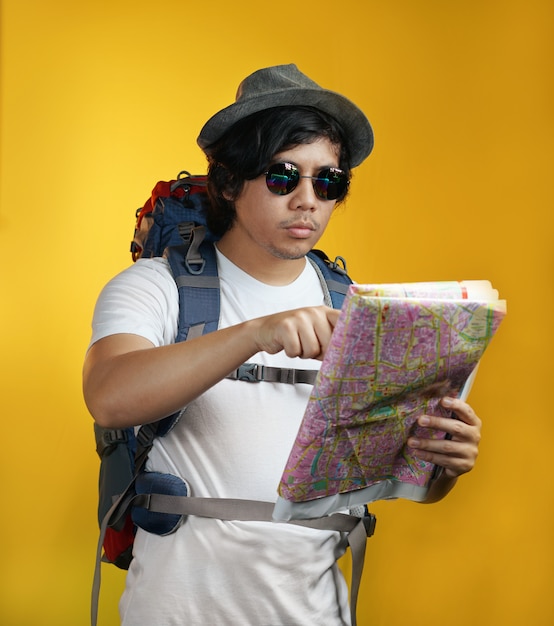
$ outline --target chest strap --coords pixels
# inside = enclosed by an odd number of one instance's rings
[[[244,363],[225,378],[250,382],[275,382],[291,384],[295,384],[300,383],[314,385],[319,370],[310,370],[287,368],[272,367],[254,363]]]

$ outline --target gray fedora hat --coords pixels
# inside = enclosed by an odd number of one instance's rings
[[[304,74],[293,64],[263,68],[246,77],[239,86],[235,102],[217,113],[206,122],[197,139],[198,144],[208,155],[210,146],[216,141],[235,123],[251,114],[273,107],[296,105],[315,107],[330,115],[338,121],[344,132],[350,149],[353,167],[359,165],[371,152],[374,142],[373,132],[370,124],[364,113],[351,101],[338,93],[324,89]]]

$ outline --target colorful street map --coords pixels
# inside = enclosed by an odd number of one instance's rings
[[[468,281],[461,283],[420,283],[397,285],[351,285],[280,483],[274,518],[278,520],[315,517],[376,500],[401,497],[418,501],[424,499],[431,479],[437,472],[436,466],[414,458],[406,444],[408,437],[421,435],[416,419],[422,414],[454,416],[438,403],[445,394],[466,397],[475,368],[506,312],[506,305],[487,281]],[[431,436],[444,439],[445,433],[436,431]]]

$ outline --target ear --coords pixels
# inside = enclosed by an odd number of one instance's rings
[[[233,177],[231,173],[225,166],[218,163],[217,166],[220,171],[220,174],[224,172],[224,175],[219,177],[222,183],[221,187],[224,187],[223,191],[221,192],[222,198],[228,202],[234,202],[236,198],[233,193]]]

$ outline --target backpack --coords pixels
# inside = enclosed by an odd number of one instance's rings
[[[148,455],[156,437],[165,436],[178,421],[181,412],[138,428],[108,429],[94,425],[97,452],[100,458],[98,518],[100,529],[93,589],[91,624],[96,625],[100,582],[100,560],[127,570],[132,559],[132,549],[137,526],[159,535],[174,533],[190,514],[222,519],[271,521],[274,503],[190,497],[190,489],[187,483],[177,476],[144,470]],[[181,172],[175,180],[158,182],[148,200],[136,213],[136,221],[131,250],[133,260],[165,255],[177,284],[179,296],[179,316],[177,341],[185,341],[217,329],[219,318],[219,282],[214,244],[217,238],[209,229],[206,222],[207,197],[205,176],[192,176],[187,172]],[[294,520],[289,522],[313,527],[337,530],[348,534],[353,556],[352,563],[353,571],[351,595],[352,624],[355,626],[355,606],[367,537],[373,534],[376,518],[364,507],[355,515],[336,514],[316,520]],[[345,261],[339,256],[333,263],[322,251],[313,250],[307,255],[320,279],[327,305],[340,308],[351,281],[347,274]],[[227,377],[250,383],[268,381],[289,384],[313,384],[318,370],[289,369],[263,366],[253,363],[245,363]]]

